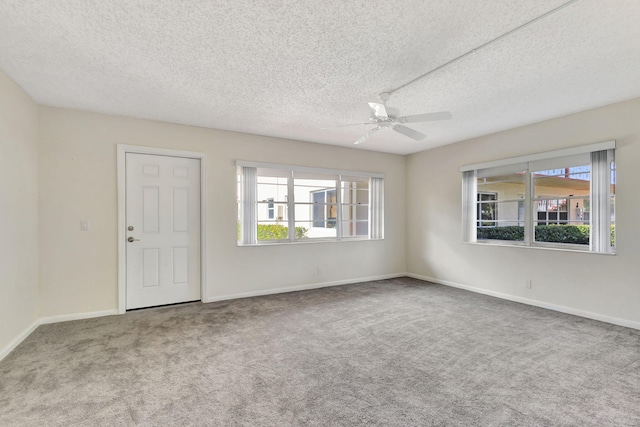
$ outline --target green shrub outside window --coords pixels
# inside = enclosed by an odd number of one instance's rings
[[[288,239],[288,227],[275,224],[257,224],[257,236],[258,240],[271,240]],[[308,238],[307,234],[308,230],[304,227],[295,227],[295,239],[303,239]],[[237,226],[237,239],[240,240],[240,224],[238,221]]]
[[[542,242],[565,243],[588,245],[589,241],[590,225],[545,225],[545,226],[535,226],[535,242]],[[505,226],[503,227],[490,227],[477,229],[477,239],[482,240],[493,240],[520,241],[524,240],[524,226]],[[615,232],[615,225],[611,225],[611,244],[613,247]]]

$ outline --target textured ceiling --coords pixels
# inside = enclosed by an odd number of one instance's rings
[[[395,88],[456,57],[560,5],[567,0],[397,0],[256,1],[242,0],[198,1],[152,0],[0,0],[0,67],[41,104],[352,147],[352,143],[371,126],[325,128],[334,125],[366,122],[370,116],[367,102],[378,101],[378,93]],[[453,120],[407,125],[428,135],[428,139],[418,142],[389,130],[378,132],[357,148],[405,154],[640,96],[640,0],[579,0],[554,14],[492,44],[392,94],[387,104],[403,115],[444,110],[452,112]]]

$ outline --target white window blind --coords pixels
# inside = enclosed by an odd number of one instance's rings
[[[241,203],[241,216],[241,226],[240,241],[244,244],[249,245],[257,243],[257,229],[255,226],[257,219],[257,208],[256,204],[257,190],[257,169],[253,167],[241,167],[241,193],[240,197]]]
[[[610,166],[613,154],[613,150],[591,152],[591,217],[590,240],[591,250],[597,252],[608,252],[610,248],[610,220],[611,216],[610,201],[610,193],[611,179]]]
[[[370,230],[369,234],[371,239],[382,239],[384,236],[384,211],[383,207],[384,203],[384,182],[382,178],[371,177],[370,182]]]
[[[463,241],[468,242],[476,242],[476,205],[477,179],[475,170],[471,170],[463,172],[462,202],[463,208]]]

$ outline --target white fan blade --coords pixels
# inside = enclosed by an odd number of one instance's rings
[[[427,137],[426,136],[426,135],[405,126],[401,125],[395,125],[391,127],[395,131],[413,139],[417,141],[419,141]]]
[[[379,127],[375,127],[366,132],[364,135],[354,142],[354,145],[357,145],[362,143],[369,139],[371,135],[380,129]]]
[[[428,113],[422,114],[399,117],[397,119],[398,122],[403,123],[409,123],[431,121],[446,120],[452,118],[452,114],[446,110],[442,112]]]
[[[376,103],[370,102],[372,103],[367,103],[374,112],[375,116],[382,119],[388,119],[388,116],[389,117],[384,104]]]

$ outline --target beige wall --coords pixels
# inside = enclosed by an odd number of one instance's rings
[[[640,229],[638,225],[640,176],[635,173],[640,157],[640,98],[459,143],[407,156],[407,266],[410,273],[487,291],[540,302],[547,305],[567,307],[576,312],[584,312],[640,324],[640,271],[637,264],[640,259]],[[613,256],[537,249],[492,246],[462,243],[460,166],[609,140],[617,139],[617,205],[616,209],[617,255]],[[533,282],[532,289],[525,289],[524,282],[530,278]]]
[[[0,280],[0,359],[15,339],[30,328],[38,318],[38,253],[37,144],[37,106],[26,93],[5,74],[0,70]]]
[[[0,215],[0,357],[41,317],[108,311],[117,308],[117,232],[116,143],[206,152],[207,159],[207,299],[316,283],[324,283],[409,272],[417,275],[554,306],[561,306],[602,317],[640,323],[637,261],[640,257],[640,228],[635,226],[640,200],[635,191],[640,181],[634,171],[640,155],[640,99],[634,100],[443,147],[407,157],[157,122],[38,106],[10,79],[0,71],[0,168],[2,192]],[[600,141],[618,139],[617,256],[611,256],[461,243],[461,182],[459,166]],[[385,212],[386,239],[381,241],[245,247],[236,247],[236,170],[234,162],[238,159],[386,173]],[[91,221],[91,231],[80,232],[80,219]],[[526,279],[533,279],[533,289],[523,287]]]
[[[215,130],[46,107],[40,107],[40,271],[42,316],[49,316],[117,309],[117,219],[116,144],[141,145],[203,152],[207,154],[206,208],[207,250],[207,299],[272,289],[401,273],[405,272],[405,157],[401,156]],[[385,189],[385,240],[336,243],[317,243],[255,247],[236,247],[236,159],[329,168],[382,172],[386,174]],[[90,221],[91,231],[79,231],[82,218]]]

